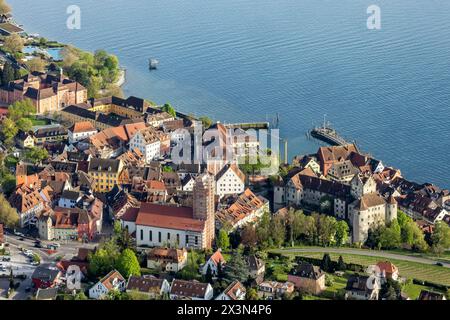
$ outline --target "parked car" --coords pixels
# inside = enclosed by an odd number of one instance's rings
[[[2,261],[7,262],[11,261],[11,258],[8,256],[3,256]]]
[[[436,265],[439,266],[443,267],[445,265],[443,263],[439,262],[437,262]]]

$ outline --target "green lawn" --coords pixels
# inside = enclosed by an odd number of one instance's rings
[[[421,290],[425,290],[436,291],[436,289],[431,288],[424,286],[416,284],[411,283],[405,285],[402,290],[411,300],[417,300],[421,291]]]
[[[50,123],[46,120],[42,119],[37,119],[37,118],[33,116],[34,117],[29,117],[29,118],[31,121],[34,127],[35,126],[43,126],[48,124]]]
[[[410,279],[415,278],[419,280],[432,282],[435,283],[450,286],[450,271],[448,268],[414,262],[404,261],[393,259],[388,259],[399,268],[399,275]],[[341,254],[345,262],[359,264],[365,266],[375,264],[384,258],[359,255],[330,253],[331,260],[337,261]],[[300,256],[321,259],[324,254],[312,252],[313,253],[297,252],[283,252],[278,250],[273,252],[279,252],[287,256]]]
[[[329,278],[330,276],[333,280],[333,285],[326,288],[324,292],[320,296],[326,298],[331,299],[343,299],[345,294],[345,288],[347,284],[348,276],[349,278],[350,273],[346,273],[342,276],[332,275],[328,275]]]

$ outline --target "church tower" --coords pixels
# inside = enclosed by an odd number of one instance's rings
[[[204,232],[205,240],[204,238],[206,248],[211,248],[215,237],[215,191],[214,184],[215,184],[213,176],[208,174],[204,174],[197,177],[193,189],[193,218],[205,221],[205,234]]]

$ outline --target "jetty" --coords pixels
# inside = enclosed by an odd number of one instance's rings
[[[224,123],[224,126],[229,129],[241,129],[245,130],[252,129],[258,130],[263,129],[269,129],[270,125],[270,123],[268,122],[248,122],[246,123]]]
[[[331,126],[329,122],[326,122],[325,117],[324,115],[324,122],[322,127],[317,127],[313,128],[310,132],[310,134],[312,137],[330,144],[332,145],[339,146],[346,145],[350,143],[347,141],[337,133],[335,129]]]

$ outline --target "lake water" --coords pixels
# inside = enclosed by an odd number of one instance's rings
[[[389,165],[400,168],[405,177],[420,182],[432,182],[444,187],[450,187],[449,157],[450,153],[450,36],[450,0],[379,0],[375,2],[381,7],[382,30],[367,30],[367,8],[373,0],[138,0],[42,0],[38,1],[8,0],[14,9],[14,16],[29,33],[38,33],[50,39],[73,44],[86,50],[105,49],[117,55],[127,71],[125,94],[144,97],[159,103],[170,102],[180,110],[198,115],[208,115],[223,122],[270,120],[279,112],[282,137],[288,138],[290,155],[315,152],[319,143],[307,139],[304,134],[314,124],[320,124],[324,113],[342,135],[357,141],[363,151],[369,152]],[[66,29],[66,7],[75,3],[81,7],[81,30]],[[151,56],[160,60],[159,70],[152,72],[148,71],[148,60]]]

